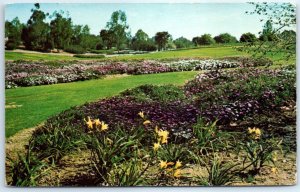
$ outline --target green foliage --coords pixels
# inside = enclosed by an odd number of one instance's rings
[[[214,39],[216,42],[217,43],[222,43],[220,44],[227,43],[233,43],[237,42],[237,39],[233,36],[228,33],[223,33],[219,35],[214,37]]]
[[[226,185],[233,181],[237,178],[237,174],[241,171],[237,168],[238,164],[228,163],[230,162],[224,162],[220,156],[214,155],[212,160],[211,158],[208,163],[205,163],[208,174],[207,178],[200,175],[199,174],[196,178],[196,182],[200,185],[217,186],[219,186]]]
[[[161,103],[167,103],[177,101],[182,101],[186,100],[186,98],[182,89],[177,86],[173,85],[164,85],[160,86],[150,85],[143,85],[133,89],[129,89],[119,94],[122,96],[131,96],[135,98],[140,101],[157,101]]]
[[[274,139],[275,138],[267,139],[259,135],[255,138],[251,138],[249,135],[245,142],[241,142],[239,145],[239,151],[246,152],[246,156],[243,163],[243,167],[252,167],[251,174],[255,175],[259,173],[262,167],[266,166],[266,163],[271,162],[275,165],[275,162],[272,155],[273,155],[275,151],[281,150],[281,146],[282,140]],[[248,160],[249,162],[247,166],[246,165],[246,161]]]
[[[132,38],[131,43],[131,47],[133,50],[148,51],[152,51],[156,50],[156,47],[154,41],[151,39],[149,37],[145,32],[140,29],[139,29],[136,33],[134,37]]]
[[[155,40],[155,42],[158,46],[158,50],[160,51],[164,49],[165,49],[169,39],[171,38],[171,36],[168,32],[164,31],[162,32],[157,32],[154,38]]]
[[[195,37],[194,36],[193,41],[196,46],[201,45],[210,45],[215,43],[215,41],[211,36],[210,34],[204,34],[200,37]]]
[[[52,47],[50,39],[50,29],[49,25],[45,22],[45,20],[49,13],[46,14],[42,11],[40,9],[39,3],[35,4],[35,9],[31,10],[32,14],[26,25],[23,29],[22,34],[22,40],[26,48],[26,49],[33,50],[45,51],[51,49]]]
[[[242,34],[240,38],[240,42],[243,42],[252,43],[256,41],[257,41],[257,39],[255,35],[255,34],[249,32],[247,33]]]
[[[81,58],[94,59],[98,59],[105,58],[105,56],[103,55],[98,55],[100,54],[96,55],[91,55],[79,54],[75,54],[74,57]]]
[[[109,174],[109,182],[108,182],[110,186],[139,186],[146,185],[147,183],[146,179],[143,177],[145,173],[148,168],[148,166],[144,167],[143,163],[144,162],[136,158],[132,159],[134,160],[131,160],[124,162],[119,165],[115,165],[114,167]]]
[[[184,37],[180,37],[178,38],[173,41],[176,46],[177,49],[184,48],[188,48],[193,47],[193,42]]]
[[[30,145],[32,146],[32,151],[39,152],[38,159],[45,159],[49,160],[54,163],[58,163],[62,157],[63,157],[67,154],[71,153],[72,151],[80,148],[84,148],[85,144],[85,137],[80,130],[75,129],[67,126],[62,128],[54,124],[50,124],[50,127],[44,127],[35,131],[30,141]]]
[[[253,11],[247,12],[251,15],[260,15],[261,19],[260,21],[265,23],[263,28],[260,34],[260,38],[261,42],[250,46],[245,44],[244,50],[252,54],[252,55],[260,57],[265,56],[275,56],[275,55],[281,59],[287,60],[295,57],[296,53],[296,44],[295,37],[294,33],[285,33],[285,35],[282,35],[283,32],[289,30],[296,30],[296,5],[289,3],[256,3],[252,2],[251,4],[255,7]]]
[[[59,49],[63,49],[68,46],[69,46],[73,32],[72,29],[72,23],[71,18],[64,18],[62,14],[60,13],[54,12],[53,14],[55,17],[55,19],[50,22],[50,33],[51,41],[54,47],[55,48]]]
[[[79,45],[70,45],[66,47],[65,46],[64,51],[71,53],[78,54],[84,54],[86,51],[84,48]]]
[[[232,147],[232,145],[236,142],[234,136],[233,138],[233,133],[218,130],[216,125],[217,121],[214,122],[209,124],[208,122],[207,125],[201,117],[193,127],[193,136],[190,142],[191,147],[189,151],[193,153],[194,157],[210,154],[211,152],[220,151],[224,151],[224,149],[228,149]]]
[[[128,40],[129,34],[130,33],[128,31],[129,27],[127,23],[127,19],[126,15],[124,11],[119,10],[112,13],[112,14],[109,22],[107,22],[106,27],[107,30],[102,30],[100,33],[100,35],[105,43],[106,41],[107,47],[109,50],[113,44],[114,44],[118,51],[119,50],[124,47]]]
[[[182,161],[187,163],[191,161],[192,159],[192,155],[191,157],[187,147],[183,145],[179,145],[173,144],[170,143],[170,144],[163,145],[159,150],[158,148],[157,155],[158,159],[163,160],[169,162],[173,162],[175,165],[176,161]]]
[[[90,138],[87,142],[87,147],[91,150],[92,154],[92,159],[95,171],[99,178],[99,183],[109,183],[110,177],[111,177],[110,173],[115,167],[117,165],[124,163],[137,156],[137,150],[140,144],[141,139],[144,133],[143,129],[139,129],[131,130],[129,134],[123,128],[119,128],[113,131],[108,130],[104,131],[93,131]],[[136,172],[131,176],[135,176]]]
[[[9,169],[11,172],[12,182],[7,184],[14,186],[18,186],[22,187],[29,186],[35,186],[37,185],[37,181],[38,179],[42,174],[43,169],[47,167],[47,164],[43,162],[36,158],[36,156],[32,153],[30,147],[32,146],[29,146],[29,148],[26,153],[25,156],[18,154],[18,155],[17,159],[12,159],[8,158],[8,159],[11,163]]]
[[[5,43],[5,47],[7,50],[11,50],[15,49],[20,45],[21,41],[21,35],[23,27],[23,24],[21,24],[18,18],[19,17],[15,17],[10,23],[10,21],[6,21],[5,24],[5,36],[7,39],[7,41]]]

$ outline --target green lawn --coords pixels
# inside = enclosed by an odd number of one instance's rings
[[[189,72],[179,72],[144,75],[140,75],[102,79],[62,84],[49,85],[45,86],[26,87],[6,90],[6,105],[13,104],[22,106],[15,108],[6,108],[6,137],[11,136],[20,130],[38,125],[51,116],[69,108],[72,106],[81,105],[86,102],[98,100],[98,99],[113,96],[126,89],[135,87],[144,84],[184,84],[185,81],[194,77],[198,73],[194,71]]]
[[[51,60],[80,60],[80,58],[75,58],[71,56],[61,55],[48,54],[40,53],[29,53],[13,52],[5,51],[5,60]]]
[[[128,60],[149,59],[162,59],[185,58],[189,58],[193,57],[198,58],[218,58],[234,56],[241,56],[246,55],[246,53],[237,51],[235,48],[228,46],[221,47],[202,47],[194,49],[188,49],[169,51],[156,52],[152,53],[133,55],[124,55],[99,59],[100,60]],[[9,52],[5,51],[5,60],[18,60],[22,59],[27,60],[38,60],[42,59],[47,60],[78,60],[81,58],[74,58],[76,57],[57,55],[49,54],[29,53]],[[85,57],[81,59],[86,59]]]

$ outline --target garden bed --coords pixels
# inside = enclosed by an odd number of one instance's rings
[[[47,120],[45,124],[35,130],[28,143],[25,156],[13,157],[13,161],[7,161],[7,181],[9,185],[26,186],[60,186],[64,185],[73,186],[124,186],[147,185],[155,186],[192,185],[264,185],[295,184],[296,117],[295,106],[296,101],[295,70],[285,69],[268,69],[246,68],[235,70],[214,70],[199,74],[195,78],[181,87],[171,85],[161,86],[145,85],[123,92],[118,96],[72,108]]]
[[[47,85],[52,84],[87,80],[104,77],[104,75],[119,74],[130,74],[134,75],[145,74],[159,73],[179,71],[212,70],[225,68],[248,67],[266,65],[266,62],[262,62],[258,60],[254,60],[249,58],[230,58],[226,59],[218,60],[209,59],[211,60],[188,59],[184,60],[162,61],[147,60],[131,62],[98,61],[71,61],[62,61],[58,62],[54,61],[50,62],[36,61],[38,62],[18,61],[13,62],[7,61],[5,65],[5,85],[6,89],[26,86]]]

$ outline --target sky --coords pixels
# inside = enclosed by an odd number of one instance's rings
[[[254,6],[246,3],[194,3],[178,4],[174,3],[154,4],[135,4],[131,3],[123,4],[91,4],[87,3],[83,4],[75,3],[41,3],[40,6],[42,11],[52,14],[55,10],[57,11],[61,10],[70,14],[68,15],[72,18],[73,24],[88,25],[92,34],[98,35],[101,30],[105,28],[106,23],[110,19],[112,12],[119,10],[125,11],[132,36],[140,28],[151,37],[158,31],[168,31],[174,39],[178,38],[182,36],[191,39],[196,36],[200,36],[206,32],[215,36],[227,32],[238,38],[245,32],[251,32],[257,35],[262,29],[263,25],[260,21],[260,16],[256,15],[249,15],[244,13],[247,11],[252,11]],[[26,23],[31,15],[31,9],[34,8],[34,4],[23,3],[21,4],[7,4],[5,10],[5,20],[11,20],[17,16],[22,23]]]

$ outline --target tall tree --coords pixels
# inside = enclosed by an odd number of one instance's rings
[[[44,21],[48,15],[48,13],[46,14],[42,11],[40,10],[40,6],[37,2],[35,5],[35,9],[31,10],[32,14],[26,25],[23,29],[22,34],[22,39],[26,48],[32,50],[47,50],[47,49],[51,48],[50,33],[50,28],[48,24]]]
[[[143,31],[144,30],[139,29],[136,33],[134,37],[132,38],[131,45],[132,49],[137,50],[146,50],[147,48],[149,38],[148,34]]]
[[[165,49],[166,45],[168,42],[169,38],[171,38],[171,36],[168,32],[164,31],[162,32],[157,32],[154,38],[155,38],[155,41],[158,46],[158,50],[160,51],[164,49]]]
[[[100,31],[100,36],[103,42],[107,49],[111,49],[114,44],[115,40],[115,36],[113,32],[105,29],[104,29]]]
[[[112,35],[115,41],[114,42],[115,47],[116,45],[117,50],[121,50],[120,49],[128,40],[128,36],[130,36],[129,31],[128,33],[129,26],[127,23],[127,19],[126,15],[124,11],[119,10],[112,13],[111,18],[109,22],[107,22],[106,27],[108,31],[107,35]]]
[[[6,21],[5,24],[5,37],[7,38],[7,42],[6,40],[5,44],[6,49],[14,49],[18,46],[20,45],[21,41],[21,36],[23,25],[24,24],[21,24],[18,18],[18,16],[11,21]]]
[[[64,18],[62,15],[62,14],[55,12],[54,15],[55,15],[55,19],[50,22],[50,31],[51,41],[54,47],[59,49],[63,49],[68,46],[70,44],[73,32],[72,27],[72,22],[71,18]]]

